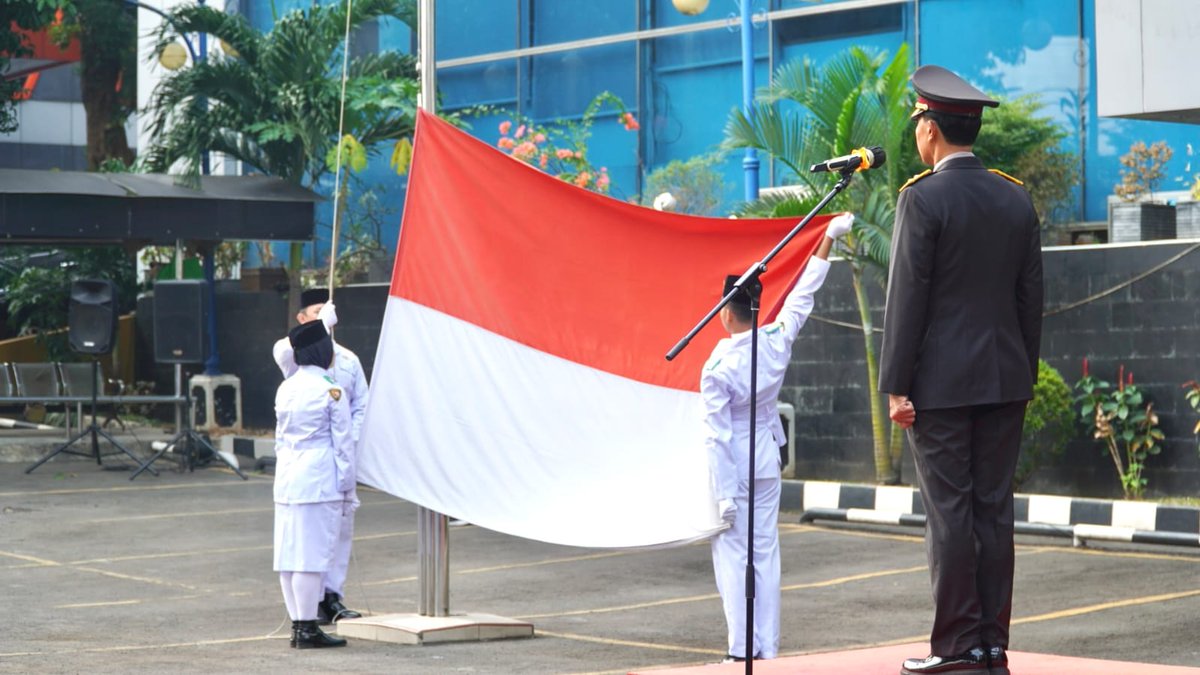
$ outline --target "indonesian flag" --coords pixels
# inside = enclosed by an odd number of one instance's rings
[[[725,274],[742,274],[796,225],[792,220],[733,220],[662,213],[580,189],[503,154],[423,111],[418,117],[411,176],[359,451],[359,481],[433,510],[494,530],[551,543],[590,547],[642,547],[684,542],[706,537],[722,529],[710,483],[699,386],[701,368],[723,332],[716,319],[672,362],[664,354],[718,302]],[[807,225],[763,274],[763,308],[776,308],[825,233],[826,216]]]

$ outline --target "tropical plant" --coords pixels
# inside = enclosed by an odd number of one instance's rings
[[[1182,385],[1185,390],[1185,399],[1195,412],[1200,413],[1200,384],[1194,380],[1190,380]],[[1197,451],[1200,452],[1200,421],[1198,421],[1193,429],[1193,434],[1197,439]]]
[[[1161,441],[1165,436],[1158,427],[1158,416],[1153,411],[1153,404],[1146,401],[1144,394],[1133,382],[1133,372],[1126,373],[1123,365],[1119,368],[1116,389],[1110,383],[1090,376],[1086,358],[1083,363],[1083,376],[1074,387],[1081,393],[1075,398],[1079,406],[1080,419],[1092,432],[1093,438],[1102,444],[1113,462],[1126,499],[1141,499],[1148,481],[1143,475],[1147,457],[1161,453]]]
[[[1073,435],[1073,417],[1071,391],[1057,370],[1043,360],[1039,360],[1037,381],[1033,389],[1033,397],[1026,409],[1022,433],[1021,450],[1013,481],[1014,489],[1019,489],[1032,474],[1046,462],[1061,456]]]
[[[73,280],[96,278],[110,279],[116,284],[118,312],[131,311],[136,304],[136,279],[132,258],[120,246],[70,248],[59,251],[35,247],[15,247],[9,250],[21,271],[7,281],[8,319],[9,328],[18,335],[36,335],[46,349],[51,360],[71,360],[65,329],[67,325],[70,286]],[[47,264],[29,264],[34,257],[44,259]]]
[[[206,33],[230,48],[162,80],[148,105],[153,141],[147,153],[147,166],[160,172],[181,161],[188,175],[197,176],[202,153],[215,150],[243,162],[248,168],[309,187],[317,187],[331,168],[326,157],[338,142],[343,38],[347,23],[346,4],[312,5],[306,10],[296,10],[279,17],[269,32],[260,34],[242,17],[204,6],[183,5],[174,10],[157,37],[159,50],[183,33]],[[389,50],[348,59],[344,132],[360,144],[368,155],[378,153],[384,143],[401,141],[412,135],[418,85],[414,57]],[[349,25],[352,30],[381,17],[394,17],[415,27],[415,0],[358,0],[350,8]],[[289,263],[293,287],[298,289],[303,243],[292,244]]]
[[[878,378],[877,353],[866,279],[886,280],[897,191],[916,163],[914,146],[909,140],[912,99],[908,79],[911,69],[908,45],[902,45],[889,60],[887,53],[854,46],[819,66],[807,60],[781,64],[749,116],[734,110],[726,126],[725,148],[754,148],[767,153],[781,165],[785,182],[798,183],[804,196],[766,198],[741,209],[745,215],[798,216],[808,212],[831,187],[823,174],[811,174],[806,168],[831,156],[845,155],[857,147],[881,144],[888,158],[881,171],[862,172],[828,208],[832,211],[852,211],[857,215],[853,231],[844,238],[842,253],[850,264],[852,280],[859,308],[866,354],[868,391],[873,392]],[[870,394],[876,480],[884,484],[900,481],[902,430],[888,421],[882,396]]]
[[[985,119],[973,149],[985,166],[998,168],[1019,178],[1028,190],[1044,229],[1049,229],[1055,224],[1070,220],[1073,191],[1080,179],[1078,170],[1079,160],[1077,154],[1062,147],[1068,133],[1052,119],[1041,115],[1043,107],[1035,94],[1011,99],[1001,99],[1001,106],[985,111]]]
[[[1164,167],[1173,155],[1173,151],[1165,141],[1159,141],[1147,146],[1142,140],[1131,145],[1129,152],[1120,157],[1122,182],[1114,187],[1115,193],[1124,200],[1132,202],[1147,198],[1152,200],[1154,191],[1165,177]]]
[[[496,145],[514,158],[538,168],[565,181],[596,192],[607,193],[612,185],[606,167],[595,167],[588,158],[588,143],[596,117],[606,104],[618,110],[618,119],[627,131],[637,131],[639,125],[632,113],[628,112],[622,100],[610,92],[605,91],[599,94],[589,103],[579,121],[569,121],[554,125],[539,125],[527,120],[505,120],[499,124],[500,137]]]
[[[683,160],[675,160],[647,174],[641,200],[643,205],[651,205],[658,194],[669,193],[675,200],[675,206],[671,210],[678,213],[707,216],[716,214],[721,205],[721,197],[724,179],[718,168],[723,158],[723,153],[715,152]]]

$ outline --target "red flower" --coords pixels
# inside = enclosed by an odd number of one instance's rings
[[[1118,383],[1118,387],[1119,391],[1123,391],[1124,387],[1124,366],[1123,364],[1119,366]]]
[[[1082,361],[1082,373],[1085,378],[1089,376],[1088,360],[1085,356]]]
[[[626,130],[633,131],[640,129],[640,125],[639,124],[630,112],[624,112],[619,118],[620,121],[624,126]]]

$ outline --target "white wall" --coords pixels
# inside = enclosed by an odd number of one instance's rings
[[[1200,123],[1200,77],[1196,73],[1196,48],[1200,33],[1200,0],[1095,0],[1096,18],[1096,54],[1098,115],[1176,122]]]

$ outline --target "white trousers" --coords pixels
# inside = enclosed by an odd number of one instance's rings
[[[351,549],[354,530],[354,518],[359,501],[353,496],[341,503],[340,524],[337,541],[334,546],[333,557],[329,567],[324,573],[323,577],[324,591],[336,593],[340,598],[344,598],[344,586],[351,556]]]
[[[748,487],[744,481],[740,481],[735,502],[737,507],[735,520],[731,528],[713,537],[711,541],[715,579],[722,601],[728,629],[728,654],[739,657],[758,657],[768,659],[777,657],[780,635],[780,554],[777,525],[782,481],[778,478],[755,479],[754,547],[755,589],[753,650],[746,650],[746,613],[745,572],[747,563]]]

